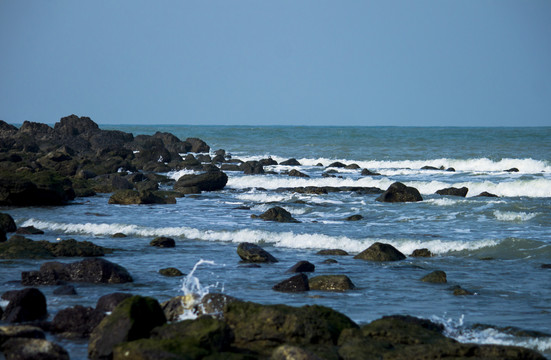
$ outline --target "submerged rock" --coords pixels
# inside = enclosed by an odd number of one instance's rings
[[[291,169],[293,170],[289,171],[288,175],[292,177],[298,177],[309,178],[310,176],[295,169]]]
[[[446,273],[445,272],[440,270],[436,270],[424,276],[424,277],[420,280],[424,282],[437,283],[446,283],[447,281]]]
[[[108,203],[111,204],[128,205],[151,204],[175,204],[176,200],[172,197],[162,197],[157,195],[153,192],[146,190],[147,191],[124,190],[119,190],[114,193],[109,199]]]
[[[252,243],[245,242],[239,244],[237,248],[237,253],[244,262],[263,263],[278,262],[278,260],[269,253],[259,246]]]
[[[465,187],[459,188],[451,187],[449,188],[442,189],[436,191],[436,194],[443,195],[453,196],[466,197],[469,188]]]
[[[347,221],[359,221],[363,219],[363,216],[359,214],[355,215],[353,215],[346,218],[344,219]]]
[[[167,237],[157,237],[150,242],[150,246],[158,247],[163,248],[171,248],[175,247],[175,240],[171,238]]]
[[[494,194],[484,191],[485,192],[483,192],[476,196],[477,197],[486,197],[497,198],[498,196]]]
[[[164,276],[171,277],[177,277],[184,276],[184,272],[183,274],[179,269],[172,267],[168,267],[170,268],[164,268],[159,270],[159,273]]]
[[[44,234],[44,231],[41,230],[36,228],[33,226],[27,226],[25,227],[21,227],[16,230],[16,233],[22,235],[37,235]]]
[[[324,249],[326,250],[321,250],[316,253],[317,255],[321,255],[328,256],[326,255],[337,256],[345,256],[349,255],[349,253],[341,249]]]
[[[302,292],[310,290],[309,284],[308,277],[302,273],[301,273],[280,282],[272,287],[273,290],[283,292]]]
[[[384,193],[379,196],[376,200],[382,202],[415,202],[423,200],[418,190],[412,187],[409,187],[399,182],[396,182],[389,186],[389,187]]]
[[[433,255],[431,251],[426,248],[421,248],[423,249],[418,249],[414,250],[410,256],[413,257],[432,257]]]
[[[292,158],[285,161],[279,163],[279,165],[292,166],[301,166],[300,162],[297,160],[293,158]]]
[[[376,242],[368,248],[354,257],[354,259],[358,259],[374,261],[397,261],[402,260],[407,257],[391,245],[382,243]]]
[[[250,216],[253,218],[258,218],[262,219],[266,221],[272,221],[288,223],[299,223],[299,221],[293,218],[291,214],[286,210],[281,207],[278,206],[271,208],[262,214],[258,216],[254,215]]]

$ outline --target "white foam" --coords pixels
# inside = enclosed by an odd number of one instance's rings
[[[514,212],[511,212],[495,210],[493,213],[497,220],[504,221],[517,222],[521,222],[530,220],[539,215],[539,213]]]
[[[186,169],[182,169],[182,170],[168,172],[166,176],[174,180],[176,180],[185,175],[194,174],[198,173],[195,171]]]
[[[179,320],[193,319],[197,318],[197,314],[195,308],[196,305],[200,304],[202,298],[210,292],[210,289],[218,286],[218,284],[202,286],[198,278],[193,275],[195,273],[199,265],[205,264],[212,265],[216,265],[214,261],[200,259],[194,266],[191,272],[183,279],[181,289],[184,294],[185,303],[182,304],[184,308],[184,312],[179,316]]]

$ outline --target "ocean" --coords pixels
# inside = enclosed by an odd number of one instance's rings
[[[161,301],[189,292],[220,292],[245,300],[268,304],[281,303],[296,306],[316,304],[332,307],[360,324],[393,314],[405,314],[429,319],[444,324],[448,335],[464,342],[508,344],[529,347],[551,357],[551,269],[541,267],[551,262],[551,128],[372,127],[212,126],[183,126],[99,125],[104,129],[117,129],[137,135],[170,132],[182,139],[199,137],[210,145],[212,152],[224,148],[235,160],[258,160],[270,157],[279,163],[290,158],[296,158],[302,166],[265,166],[270,174],[250,175],[228,170],[229,180],[224,190],[179,198],[176,205],[108,205],[109,194],[77,199],[70,206],[13,208],[1,207],[0,211],[11,214],[18,226],[34,226],[46,232],[29,238],[54,241],[59,238],[91,241],[99,245],[119,249],[105,258],[125,267],[134,278],[134,283],[117,285],[76,284],[78,296],[58,296],[53,294],[54,287],[40,287],[48,299],[48,309],[52,318],[59,309],[78,304],[93,307],[100,296],[117,291],[152,296]],[[345,274],[357,288],[346,292],[326,292],[282,293],[271,290],[275,284],[291,276],[285,271],[302,259],[317,266],[313,275]],[[302,194],[277,189],[306,186],[375,187],[384,190],[397,181],[418,189],[424,201],[413,203],[382,203],[375,200],[378,195],[352,192],[334,192],[326,194]],[[420,248],[428,248],[435,256],[428,258],[409,257],[401,262],[378,263],[352,259],[355,255],[376,242],[388,243],[407,255]],[[19,288],[20,271],[38,269],[43,260],[0,260],[0,293]],[[280,261],[256,268],[244,267],[235,251],[240,242],[257,243]],[[277,223],[250,218],[274,206],[282,206],[301,223]],[[86,357],[86,343],[53,338],[67,348],[74,359]],[[148,245],[155,236],[169,236],[177,240],[175,249],[161,249]],[[447,273],[447,284],[424,283],[419,279],[435,270]],[[337,263],[324,263],[328,257],[315,254],[321,249],[338,249],[348,251],[352,256],[331,256]],[[442,196],[434,192],[449,187],[468,187],[467,197]],[[170,265],[189,275],[184,278],[165,278],[157,271]],[[453,286],[459,286],[475,294],[462,296],[453,295]],[[357,163],[357,168],[326,168],[336,161],[349,165]],[[291,177],[286,172],[295,168],[310,177]],[[192,171],[170,171],[167,175],[174,179]],[[344,220],[351,215],[360,215],[364,218],[356,222]],[[363,168],[381,175],[360,175]],[[127,238],[112,238],[118,231],[127,234]],[[482,192],[494,194],[498,197],[477,197]],[[515,333],[510,327],[534,332]],[[331,177],[322,175],[332,169]]]

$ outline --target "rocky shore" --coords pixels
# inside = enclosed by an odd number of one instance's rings
[[[520,347],[495,345],[462,344],[444,335],[443,326],[425,319],[392,314],[367,324],[357,324],[345,315],[331,308],[316,305],[299,307],[284,305],[264,305],[215,293],[204,296],[178,297],[161,303],[155,298],[129,293],[109,293],[99,298],[95,307],[73,306],[52,314],[48,314],[48,301],[40,286],[57,286],[56,291],[72,293],[74,283],[117,284],[134,281],[132,275],[123,267],[102,258],[118,250],[72,239],[54,242],[32,240],[24,236],[40,229],[18,229],[10,214],[0,214],[0,259],[47,259],[39,268],[21,272],[21,289],[1,294],[8,305],[0,311],[0,350],[7,359],[69,359],[66,349],[45,338],[51,334],[61,338],[88,341],[88,356],[92,359],[404,359],[460,358],[479,359],[545,359],[538,352]],[[264,167],[278,164],[272,159],[244,162],[233,158],[222,149],[213,152],[205,142],[196,138],[181,140],[171,134],[158,132],[150,136],[103,130],[89,118],[71,115],[52,126],[26,121],[19,129],[0,120],[0,206],[70,205],[75,199],[103,193],[110,193],[109,204],[176,204],[176,198],[224,189],[228,181],[227,171],[240,171],[246,174],[266,174]],[[316,266],[308,261],[301,261],[287,271],[288,279],[273,285],[273,291],[287,293],[315,291],[345,292],[354,290],[356,284],[344,274],[309,276]],[[378,202],[418,202],[424,200],[418,190],[397,182],[386,189],[355,187],[308,187],[282,188],[275,190],[320,195],[335,192],[349,192],[357,194],[376,194]],[[428,249],[419,249],[406,256],[390,245],[378,242],[354,256],[355,261],[385,262],[402,261],[408,257],[432,257]],[[243,269],[262,263],[276,263],[277,259],[258,245],[244,242],[237,246],[236,255],[244,264]],[[301,222],[283,208],[275,206],[260,215],[252,214],[250,221]],[[418,280],[433,283],[447,283],[445,271],[437,270]],[[198,174],[184,175],[176,181],[159,174],[182,169],[195,170]],[[159,236],[149,245],[160,248],[175,247],[174,239]],[[327,167],[354,169],[369,177],[380,175],[350,164],[334,163]],[[466,197],[468,188],[438,190],[439,195]],[[473,295],[470,291],[457,286],[450,290],[457,296]],[[346,251],[336,249],[322,253],[332,256],[348,256]],[[179,269],[163,269],[168,276],[183,276]],[[198,318],[190,320],[180,320],[184,312],[191,312]],[[289,159],[280,165],[295,166],[300,164],[296,159]],[[303,177],[309,176],[292,169],[288,176]],[[74,262],[60,263],[55,258],[75,258]],[[346,220],[357,221],[362,217],[358,215]],[[488,192],[478,196],[494,196]],[[328,171],[324,176],[336,176]]]

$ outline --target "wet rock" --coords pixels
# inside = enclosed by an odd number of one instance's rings
[[[279,165],[292,166],[301,166],[300,162],[293,158],[292,158],[290,159],[289,159],[280,163],[279,164]]]
[[[288,345],[281,345],[274,350],[269,360],[322,360],[323,358],[318,356],[312,352],[306,350],[296,346]]]
[[[60,310],[55,316],[52,321],[51,328],[52,332],[66,338],[85,338],[89,337],[94,328],[101,322],[106,315],[103,311],[98,310],[91,307],[85,307],[77,304],[76,306]]]
[[[75,198],[75,193],[70,180],[52,171],[39,171],[41,172],[28,174],[18,173],[16,174],[12,172],[0,174],[2,180],[0,183],[0,205],[15,206],[21,206],[64,205]]]
[[[77,292],[74,286],[72,285],[63,285],[59,287],[55,289],[54,288],[53,294],[56,295],[77,295]]]
[[[159,304],[155,299],[149,297],[133,296],[124,300],[115,308],[111,314],[104,318],[91,334],[88,349],[88,356],[92,359],[99,359],[111,357],[115,346],[123,342],[127,342],[149,337],[151,330],[166,323],[166,318]]]
[[[289,171],[288,175],[292,177],[296,177],[309,178],[310,176],[299,171],[295,169],[291,169],[293,170]]]
[[[96,309],[105,313],[111,312],[124,300],[134,295],[127,293],[121,293],[117,292],[101,296],[96,303]]]
[[[361,173],[362,176],[379,176],[382,174],[375,172],[371,171],[368,169],[363,169]]]
[[[307,261],[300,261],[294,265],[285,272],[288,273],[293,273],[310,272],[314,272],[315,270],[315,265]]]
[[[338,162],[334,162],[327,166],[329,168],[345,168],[346,166],[346,164],[336,161]]]
[[[262,164],[258,161],[248,161],[239,165],[239,169],[245,174],[254,175],[252,174],[256,175],[265,174],[264,169]]]
[[[2,316],[2,320],[12,323],[27,322],[37,320],[43,320],[48,316],[47,309],[46,299],[43,293],[39,290],[35,288],[27,288],[22,290],[14,291],[10,294],[9,304],[7,306]]]
[[[171,277],[177,277],[184,276],[184,272],[183,274],[179,269],[172,267],[168,267],[170,268],[164,268],[159,270],[159,273],[164,276]]]
[[[259,263],[263,263],[278,262],[278,260],[269,253],[259,246],[252,243],[245,242],[239,244],[237,248],[237,253],[244,262]]]
[[[226,305],[235,301],[239,301],[237,298],[227,295],[220,293],[208,293],[201,298],[199,304],[195,308],[198,315],[220,315],[223,311]]]
[[[195,153],[209,153],[210,151],[210,147],[202,140],[198,138],[187,138],[184,143],[190,144],[191,147],[189,151]]]
[[[434,255],[426,248],[421,248],[423,249],[418,249],[414,250],[410,256],[413,257],[431,257]]]
[[[191,187],[196,187],[203,191],[213,191],[222,190],[225,186],[228,180],[227,175],[221,171],[215,172],[209,172],[201,174],[195,175],[192,174],[183,176],[178,179],[174,186],[175,191],[180,191],[186,188]]]
[[[73,239],[67,239],[54,243],[42,242],[52,253],[56,257],[90,257],[103,256],[108,253],[112,253],[111,249],[104,248],[93,243],[88,241],[82,241],[80,242]]]
[[[27,226],[25,227],[19,227],[16,231],[17,234],[24,235],[35,235],[44,234],[44,231],[41,230],[36,228],[33,226]]]
[[[466,197],[469,188],[465,187],[459,188],[451,187],[449,188],[442,189],[436,191],[436,194],[443,195],[453,196]]]
[[[153,246],[163,248],[171,248],[175,247],[175,240],[171,238],[167,237],[157,237],[150,242],[150,246]]]
[[[503,171],[512,173],[515,172],[519,172],[519,169],[514,167],[506,170]]]
[[[355,289],[355,286],[347,275],[322,275],[313,277],[309,281],[309,285],[311,290],[331,291],[345,291]]]
[[[43,339],[13,338],[4,343],[2,346],[2,351],[6,356],[6,360],[69,360],[69,356],[66,350],[57,344]]]
[[[13,218],[8,214],[6,213],[0,213],[0,230],[2,230],[6,233],[15,232],[17,229],[16,225]]]
[[[436,167],[427,165],[420,168],[423,170],[444,170],[445,168],[444,166]]]
[[[271,208],[262,214],[258,216],[254,215],[250,216],[253,218],[259,218],[266,221],[273,221],[287,223],[299,223],[299,221],[293,218],[291,214],[286,210],[281,207],[277,206],[272,208]]]
[[[308,277],[302,273],[301,273],[280,282],[272,287],[273,290],[281,292],[302,292],[310,290],[308,279]]]
[[[374,261],[397,261],[402,260],[407,257],[391,245],[382,243],[376,242],[368,248],[354,257],[354,259],[358,259]]]
[[[357,164],[353,163],[353,164],[346,165],[345,168],[346,169],[355,170],[360,169],[360,166]]]
[[[542,264],[541,267],[543,269],[551,269],[551,264]]]
[[[5,259],[15,259],[19,258],[38,259],[46,259],[54,257],[54,256],[50,249],[42,242],[34,241],[19,235],[16,235],[11,237],[8,241],[0,243],[0,258]]]
[[[259,163],[263,166],[271,166],[278,165],[278,162],[274,160],[270,157],[266,159],[263,159],[259,160]]]
[[[120,233],[116,233],[111,236],[114,238],[126,238],[127,236],[126,234],[122,233],[118,232]]]
[[[395,182],[382,194],[375,200],[382,202],[415,202],[423,200],[418,190],[412,187],[409,187],[399,182]]]
[[[325,260],[321,263],[326,264],[335,264],[339,262],[334,259],[327,259]]]
[[[119,190],[112,195],[109,199],[108,203],[111,204],[127,205],[146,204],[173,204],[176,202],[174,198],[169,197],[163,198],[150,191],[140,191],[140,192],[132,190]]]
[[[316,253],[317,255],[332,256],[345,256],[349,255],[349,253],[341,249],[323,249],[325,250],[321,250]]]
[[[455,286],[451,289],[453,289],[453,295],[458,296],[470,295],[474,295],[474,293],[461,287],[462,286]]]
[[[222,164],[220,168],[220,170],[225,171],[241,171],[241,169],[239,165],[231,164]]]
[[[0,353],[2,348],[2,344],[8,340],[14,338],[22,338],[41,339],[45,339],[45,335],[42,329],[38,327],[29,325],[11,325],[7,326],[0,326]]]
[[[498,196],[494,194],[484,191],[485,192],[483,192],[476,196],[477,197],[486,197],[497,198]]]
[[[358,221],[363,219],[363,216],[359,214],[355,215],[353,215],[346,218],[344,219],[347,221]]]
[[[424,282],[437,283],[446,283],[447,281],[446,274],[445,272],[440,270],[436,270],[424,276],[424,277],[420,280]]]
[[[192,150],[192,145],[188,142],[184,142],[174,135],[170,133],[166,132],[161,132],[157,131],[152,137],[152,138],[161,140],[166,149],[171,153],[179,154],[180,153],[184,154]]]

